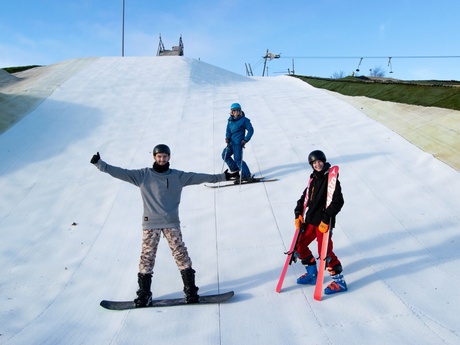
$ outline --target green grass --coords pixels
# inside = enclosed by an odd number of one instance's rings
[[[27,70],[33,68],[38,67],[42,67],[39,65],[29,65],[31,66],[26,66],[10,67],[6,67],[2,69],[9,73],[15,73]]]
[[[294,76],[317,88],[321,88],[340,93],[349,96],[364,96],[384,101],[388,101],[423,106],[431,106],[456,110],[460,110],[460,82],[456,81],[438,81],[434,80],[420,81],[404,81],[385,78],[348,77],[341,79],[334,79],[303,76]]]

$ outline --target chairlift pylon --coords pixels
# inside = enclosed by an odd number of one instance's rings
[[[358,65],[356,69],[356,72],[359,72],[361,70],[359,68],[363,59],[364,58],[360,58],[359,64]]]
[[[388,65],[390,68],[390,72],[388,73],[393,73],[392,68],[392,66],[391,61],[392,57],[389,57],[388,64]]]

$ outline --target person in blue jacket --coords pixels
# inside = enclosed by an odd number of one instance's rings
[[[244,181],[250,181],[253,177],[248,166],[243,159],[243,149],[248,141],[249,142],[254,132],[253,126],[250,121],[245,115],[239,103],[233,103],[230,108],[230,116],[227,123],[225,141],[227,145],[222,153],[222,157],[232,173],[239,171],[241,175],[241,179]],[[239,179],[240,175],[236,178]]]

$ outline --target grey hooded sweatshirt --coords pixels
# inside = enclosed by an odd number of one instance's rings
[[[179,211],[179,206],[183,186],[200,184],[205,182],[212,183],[220,182],[225,180],[225,173],[219,174],[209,174],[188,172],[172,169],[160,174],[151,168],[147,168],[132,170],[125,169],[108,164],[100,159],[95,165],[101,171],[107,173],[113,177],[131,183],[140,188],[143,204],[143,219],[142,223],[143,229],[176,228],[180,228]]]

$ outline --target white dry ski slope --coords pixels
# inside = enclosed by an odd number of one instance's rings
[[[150,344],[458,344],[460,340],[459,306],[460,226],[459,173],[332,95],[289,76],[262,78],[241,76],[199,61],[181,57],[96,58],[69,78],[25,118],[0,136],[0,344]],[[182,170],[215,173],[222,172],[221,154],[229,105],[239,101],[256,129],[253,139],[243,152],[253,174],[280,178],[277,182],[220,189],[193,186],[184,188],[181,206],[182,228],[196,271],[201,294],[235,290],[235,298],[221,305],[202,305],[114,312],[100,308],[100,299],[134,299],[141,239],[141,201],[137,188],[98,171],[88,160],[97,150],[106,162],[127,168],[151,166],[153,145],[166,142],[172,150],[171,166]],[[293,233],[293,208],[307,182],[310,168],[306,162],[308,153],[316,148],[325,151],[331,163],[339,165],[345,203],[334,232],[335,250],[342,262],[349,292],[325,297],[320,303],[313,299],[314,286],[297,286],[295,280],[305,270],[299,263],[289,268],[281,294],[274,291]],[[155,298],[181,296],[182,283],[164,238],[160,243],[152,286]]]

